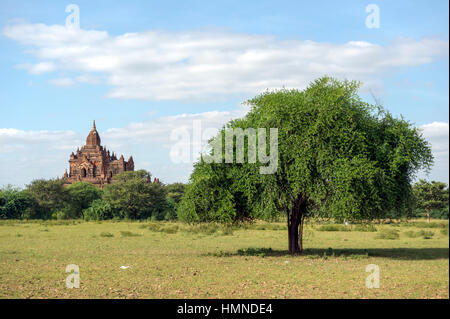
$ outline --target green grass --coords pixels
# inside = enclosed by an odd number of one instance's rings
[[[285,224],[259,222],[238,227],[215,224],[191,225],[167,222],[123,222],[111,221],[93,222],[71,221],[8,221],[0,221],[0,298],[449,298],[449,250],[448,221],[433,221],[429,227],[422,220],[399,224],[353,225],[307,223],[305,227],[304,255],[292,256],[287,252],[287,232]],[[64,271],[69,264],[77,264],[80,269],[81,285],[80,289],[67,289],[64,284],[68,274]],[[377,264],[380,270],[380,289],[365,288],[366,267],[370,264]],[[397,239],[388,239],[395,233]],[[328,225],[339,227],[321,228]],[[124,270],[120,266],[130,266]]]

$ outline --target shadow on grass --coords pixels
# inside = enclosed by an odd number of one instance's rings
[[[445,259],[449,258],[449,248],[380,248],[358,249],[335,249],[329,248],[327,249],[305,249],[303,253],[295,256],[302,256],[312,258],[339,257],[343,257],[351,259],[356,259],[372,257],[380,257],[404,260],[422,260]],[[223,251],[207,254],[210,256],[222,257],[237,256],[248,256],[271,257],[293,256],[286,250],[274,250],[270,248],[247,248],[245,249],[240,249],[235,252],[221,252]]]

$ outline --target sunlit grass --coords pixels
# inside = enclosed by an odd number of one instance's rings
[[[284,223],[268,223],[260,222],[242,227],[232,227],[215,224],[190,225],[171,222],[115,222],[111,221],[93,222],[69,221],[0,221],[0,297],[5,298],[449,298],[448,221],[434,221],[430,224],[420,221],[397,224],[366,226],[337,224],[326,231],[320,224],[310,223],[305,226],[304,255],[292,256],[287,253],[287,231]],[[77,264],[80,269],[81,285],[79,289],[69,289],[64,285],[67,275],[65,271],[67,264]],[[367,264],[377,264],[380,269],[380,289],[365,288],[366,269]],[[384,232],[398,234],[398,239],[378,238]],[[130,266],[124,270],[120,266]]]

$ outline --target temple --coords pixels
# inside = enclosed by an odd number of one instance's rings
[[[63,178],[66,185],[81,181],[89,182],[101,188],[106,184],[111,183],[113,176],[114,176],[125,171],[134,171],[134,164],[132,156],[126,162],[122,154],[118,160],[114,153],[111,154],[105,147],[101,146],[101,140],[99,134],[96,129],[95,120],[94,120],[92,128],[86,140],[86,145],[82,146],[81,149],[77,149],[76,153],[72,152],[69,162],[70,164],[70,168],[69,173],[66,171]]]

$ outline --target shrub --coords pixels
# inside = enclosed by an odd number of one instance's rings
[[[179,227],[176,225],[172,225],[170,226],[164,227],[159,230],[163,232],[165,233],[172,234],[179,232],[178,231]]]
[[[350,227],[349,227],[342,225],[322,225],[316,230],[321,231],[351,231]]]
[[[64,209],[67,198],[67,193],[63,186],[63,180],[48,180],[40,179],[38,180],[34,180],[27,186],[25,192],[30,196],[33,204],[26,218],[48,219],[52,217],[54,212]]]
[[[26,217],[27,213],[32,206],[32,200],[29,195],[25,192],[19,190],[8,185],[6,188],[0,190],[0,219],[18,219]]]
[[[179,229],[179,226],[177,225],[164,225],[164,223],[153,223],[147,226],[147,227],[150,231],[157,232],[161,232],[171,234],[177,233]]]
[[[222,235],[233,235],[233,228],[228,226],[226,227],[224,227],[222,231]]]
[[[158,220],[166,202],[165,189],[161,184],[148,182],[151,178],[150,173],[144,170],[129,172],[124,172],[116,176],[114,183],[107,185],[103,192],[103,200],[109,203],[113,209],[114,216],[119,218],[138,219],[147,219],[153,216]],[[160,218],[163,219],[164,215]]]
[[[122,231],[120,232],[122,237],[135,237],[142,236],[141,234],[130,232],[132,231]]]
[[[83,215],[84,219],[88,221],[91,220],[102,220],[111,219],[113,216],[113,210],[110,204],[100,199],[95,199],[91,204],[91,206],[83,211]]]
[[[420,231],[420,236],[425,239],[430,239],[434,236],[434,232],[432,231]]]
[[[103,232],[99,235],[102,237],[113,237],[115,236],[111,233],[107,232]]]
[[[216,233],[219,227],[217,224],[209,223],[201,223],[203,224],[198,224],[191,227],[190,227],[189,231],[193,233],[197,233],[209,235]]]
[[[448,227],[448,224],[446,224],[442,222],[429,222],[431,223],[423,222],[417,222],[412,224],[415,225],[413,226],[420,228],[443,228]]]
[[[52,214],[52,218],[55,219],[60,220],[75,219],[79,217],[79,216],[76,211],[68,207],[66,207],[53,213]]]
[[[366,232],[376,232],[377,230],[377,228],[372,224],[359,224],[361,225],[356,225],[353,231]]]
[[[384,229],[377,233],[378,234],[374,237],[377,239],[387,239],[394,240],[400,238],[398,230],[392,229]]]
[[[156,232],[160,231],[161,225],[160,225],[156,223],[152,223],[147,226],[150,231],[152,231]]]
[[[82,217],[83,211],[91,206],[92,202],[101,198],[102,191],[98,188],[90,183],[86,182],[78,182],[70,185],[66,188],[67,196],[66,206],[65,210],[71,212],[66,214],[72,217],[69,218],[77,218]]]
[[[446,207],[441,209],[433,210],[431,211],[430,216],[431,218],[440,219],[449,219],[449,208],[448,206]]]

